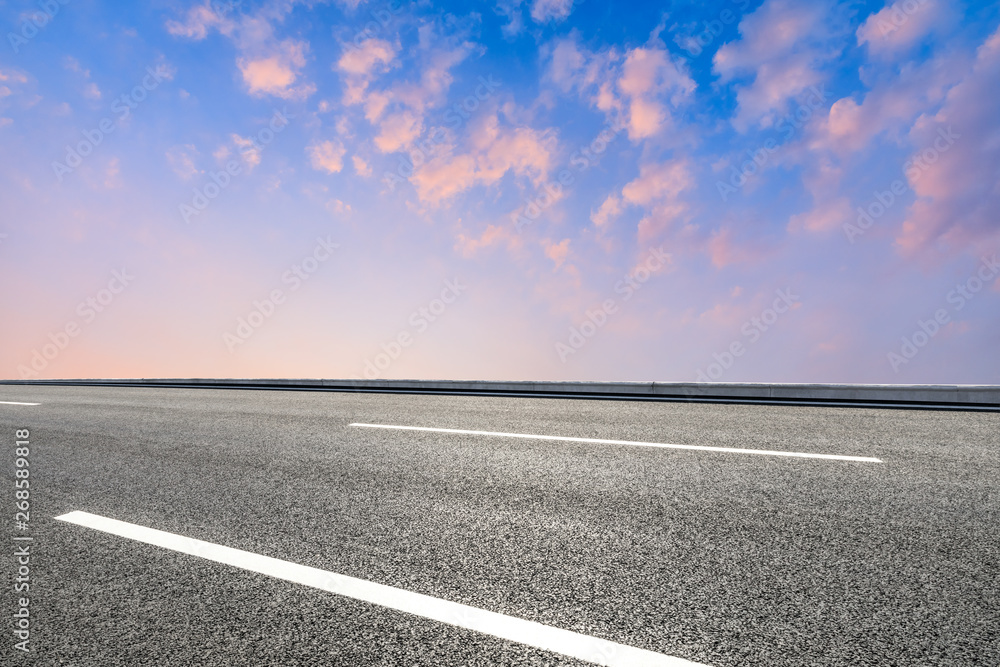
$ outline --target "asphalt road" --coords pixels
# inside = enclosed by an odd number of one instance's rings
[[[1000,414],[892,410],[512,398],[185,389],[0,386],[0,401],[39,402],[37,406],[0,404],[4,481],[0,500],[8,549],[17,535],[31,535],[31,653],[13,650],[15,597],[4,585],[2,665],[574,665],[587,663],[521,644],[53,519],[78,510],[379,583],[713,666],[758,665],[1000,665]],[[874,463],[353,427],[354,422],[878,457]],[[14,529],[15,430],[30,428],[31,518],[27,534]],[[17,564],[6,558],[4,581],[14,578]]]

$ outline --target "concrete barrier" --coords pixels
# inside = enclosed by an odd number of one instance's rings
[[[606,399],[753,403],[799,405],[827,405],[1000,411],[1000,385],[897,385],[853,384],[615,382],[555,382],[521,381],[312,379],[145,379],[0,380],[5,385],[196,387],[230,389],[268,389],[441,394],[498,395]]]

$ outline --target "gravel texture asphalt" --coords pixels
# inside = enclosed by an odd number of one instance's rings
[[[241,390],[0,386],[0,401],[40,402],[39,406],[0,405],[7,545],[13,544],[15,430],[30,428],[31,512],[31,654],[12,649],[14,596],[5,584],[2,617],[8,619],[0,665],[577,665],[585,662],[62,522],[53,517],[79,510],[405,589],[718,667],[742,665],[1000,665],[1000,414],[844,408]],[[879,464],[350,427],[356,422],[869,456],[882,458]],[[6,558],[6,582],[16,573],[14,558]]]

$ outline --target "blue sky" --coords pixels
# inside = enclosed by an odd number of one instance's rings
[[[996,268],[1000,195],[1000,10],[987,2],[805,2],[633,3],[626,9],[603,2],[183,2],[121,3],[52,0],[0,4],[6,39],[0,54],[0,264],[7,328],[0,360],[5,377],[155,376],[437,377],[441,378],[995,383],[1000,381],[1000,269]]]

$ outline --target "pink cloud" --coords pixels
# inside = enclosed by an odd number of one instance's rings
[[[919,117],[910,132],[910,143],[918,148],[905,170],[907,178],[917,196],[896,239],[897,246],[907,255],[930,249],[975,252],[1000,240],[1000,226],[995,213],[1000,209],[1000,184],[995,176],[1000,170],[1000,137],[996,129],[996,101],[1000,83],[1000,28],[978,48],[972,70],[948,92],[945,102],[937,113]]]
[[[574,36],[556,41],[547,48],[548,66],[546,76],[565,92],[576,91],[593,106],[608,115],[611,121],[622,115],[626,121],[630,140],[636,141],[660,134],[670,123],[672,118],[667,106],[677,107],[691,97],[696,86],[683,64],[672,58],[659,42],[653,40],[649,46],[634,48],[622,54],[613,49],[600,52],[591,52],[579,46]]]
[[[388,114],[379,125],[379,132],[374,141],[377,148],[384,153],[394,152],[410,146],[421,134],[423,130],[422,118],[409,111],[403,111],[398,113]]]
[[[344,215],[351,212],[352,207],[339,199],[333,198],[325,203],[326,210],[332,214],[337,215]]]
[[[379,117],[389,101],[389,97],[386,93],[368,92],[368,88],[379,74],[388,70],[394,65],[397,47],[385,40],[373,38],[365,41],[360,47],[348,46],[334,66],[344,75],[344,89],[343,100],[346,105],[365,104],[367,118],[372,122]]]
[[[306,97],[315,91],[315,87],[308,84],[297,88],[293,87],[297,79],[298,72],[305,64],[305,53],[308,47],[306,42],[287,40],[274,47],[267,56],[239,58],[238,65],[250,93],[255,96],[272,95],[287,99],[300,99]]]
[[[695,91],[695,83],[679,64],[671,59],[669,54],[665,49],[652,47],[633,48],[626,56],[621,75],[618,81],[618,87],[627,96],[637,98],[667,91],[674,97],[675,102]]]
[[[443,204],[452,197],[476,185],[490,185],[500,180],[506,173],[511,172],[516,176],[530,179],[536,187],[541,185],[554,164],[555,137],[551,132],[524,127],[511,128],[500,124],[499,115],[493,114],[475,126],[470,134],[468,152],[456,155],[446,153],[436,156],[417,169],[411,180],[421,201],[436,206]]]
[[[123,184],[121,177],[120,160],[118,157],[114,157],[109,162],[105,170],[104,180],[103,182],[105,187],[109,189],[114,189],[121,188]]]
[[[640,166],[640,175],[635,179],[622,188],[623,199],[632,204],[648,205],[657,200],[670,199],[676,198],[680,192],[692,186],[693,180],[687,162],[682,159],[660,163],[648,163]]]
[[[471,258],[481,250],[502,243],[511,249],[521,247],[521,240],[517,235],[512,233],[509,225],[502,224],[498,225],[490,224],[478,238],[468,236],[463,232],[459,232],[456,236],[455,250],[464,257]]]
[[[742,131],[754,124],[769,126],[784,110],[789,101],[823,80],[820,70],[824,64],[835,57],[839,51],[830,45],[842,25],[833,16],[834,7],[827,1],[806,3],[789,0],[766,0],[758,9],[743,18],[739,26],[741,39],[724,45],[717,51],[713,59],[714,68],[724,83],[741,76],[753,75],[753,82],[737,88],[738,112],[732,124]]]
[[[902,66],[897,74],[875,86],[864,98],[860,104],[851,97],[842,98],[831,105],[828,115],[813,127],[809,145],[812,150],[826,150],[842,155],[862,150],[871,146],[873,138],[884,132],[893,132],[902,127],[907,127],[923,110],[942,101],[947,92],[971,68],[967,57],[960,53],[950,53],[921,64],[909,64]]]
[[[934,32],[941,32],[953,24],[955,17],[949,2],[941,2],[937,0],[900,0],[869,16],[857,31],[858,45],[867,44],[871,54],[881,58],[891,57],[910,48],[926,36]]]
[[[739,25],[741,40],[723,45],[716,53],[713,60],[716,71],[728,79],[741,70],[753,69],[760,64],[784,57],[800,45],[803,39],[820,26],[829,7],[825,2],[801,3],[788,0],[766,0],[762,5],[742,19]]]
[[[230,135],[233,142],[240,150],[241,157],[247,163],[248,172],[261,163],[261,148],[255,140],[251,138],[245,138],[234,133]],[[216,154],[222,154],[224,147],[220,147]]]
[[[476,159],[471,155],[459,155],[454,157],[433,159],[421,167],[410,179],[414,186],[421,201],[435,205],[440,205],[460,193],[474,186],[477,182],[476,173]]]
[[[648,213],[639,222],[637,228],[638,239],[643,245],[660,236],[688,213],[688,205],[677,200],[678,196],[693,185],[693,178],[686,160],[679,159],[660,163],[646,163],[641,166],[639,176],[624,186],[621,191],[621,197],[624,203],[641,206],[647,209]],[[617,204],[608,204],[610,208]]]
[[[492,139],[479,161],[479,174],[482,181],[493,182],[498,180],[508,171],[513,171],[517,175],[529,177],[536,186],[541,185],[553,164],[554,136],[551,132],[522,127],[505,130],[494,127],[487,130]],[[499,123],[494,116],[489,124]]]
[[[811,210],[791,216],[787,228],[790,232],[802,232],[825,233],[840,227],[845,223],[852,222],[856,214],[851,207],[850,200],[841,194],[841,180],[844,170],[829,156],[812,153],[810,161],[805,165],[802,180],[803,184],[812,196],[813,202]]]
[[[343,164],[343,159],[346,149],[343,145],[336,141],[329,140],[310,146],[308,149],[311,164],[314,169],[331,173],[336,173],[342,170]]]
[[[237,13],[215,10],[212,2],[206,2],[189,9],[184,21],[168,20],[166,24],[167,31],[174,36],[203,40],[211,29],[215,29],[230,39],[238,49],[237,65],[249,93],[254,96],[271,95],[286,99],[305,99],[315,91],[315,85],[309,83],[295,84],[304,65],[309,45],[307,41],[290,39],[276,42],[273,23],[280,23],[293,8],[294,3],[281,3],[261,8],[255,13]]]
[[[608,224],[610,220],[620,215],[623,209],[621,199],[615,195],[609,195],[597,210],[591,214],[591,221],[598,227],[604,227]]]
[[[662,105],[654,101],[640,98],[632,101],[629,106],[628,129],[630,139],[636,140],[653,136],[658,133],[666,118],[666,114]]]
[[[942,328],[938,335],[943,340],[958,337],[973,329],[969,321],[961,320],[959,321],[951,321]]]
[[[367,76],[377,69],[386,69],[394,60],[396,53],[396,46],[385,40],[372,38],[367,40],[359,47],[351,46],[344,51],[336,65],[337,69],[347,74],[363,76]]]
[[[671,118],[661,99],[666,98],[673,106],[677,106],[694,92],[695,84],[688,74],[670,57],[667,51],[661,48],[635,48],[627,53],[617,86],[628,101],[628,136],[632,141],[657,135]],[[609,94],[607,87],[599,91],[598,105],[614,109],[613,101],[600,98]]]
[[[588,61],[593,57],[581,49],[574,38],[565,38],[557,41],[549,47],[549,64],[546,75],[566,93],[576,87],[586,86],[595,82],[597,74],[596,68],[587,68]]]
[[[433,48],[434,38],[426,35],[427,42],[426,53],[418,81],[400,83],[389,90],[393,101],[422,114],[429,108],[437,107],[445,102],[446,95],[454,79],[451,70],[464,61],[477,48],[472,42],[462,41],[452,46]]]
[[[833,200],[821,202],[808,212],[791,216],[788,226],[789,231],[806,231],[818,233],[828,232],[842,227],[844,223],[851,222],[856,214],[852,208],[849,199],[845,197],[839,197]]]
[[[474,44],[459,37],[440,37],[434,24],[425,24],[419,30],[420,42],[414,54],[421,62],[418,80],[397,82],[379,89],[372,87],[377,75],[393,66],[398,48],[384,40],[373,39],[366,41],[360,49],[353,49],[344,53],[335,67],[345,75],[344,105],[362,105],[366,120],[376,126],[375,146],[380,152],[387,153],[410,149],[424,133],[427,111],[443,104],[453,80],[452,69],[468,57],[476,48]]]
[[[552,20],[557,21],[561,21],[567,18],[571,13],[573,6],[573,0],[534,0],[531,10],[531,16],[536,22],[543,23]]]
[[[356,155],[352,157],[352,161],[355,171],[358,175],[366,178],[371,176],[373,172],[372,168],[364,159]]]
[[[768,250],[754,243],[746,242],[739,242],[734,239],[731,228],[723,228],[712,233],[707,243],[707,252],[712,263],[717,269],[740,263],[762,262],[771,254]]]
[[[166,21],[166,28],[169,34],[196,40],[201,40],[206,37],[210,29],[216,28],[225,35],[231,33],[234,27],[234,22],[214,11],[211,2],[207,1],[203,4],[194,6],[189,9],[183,21],[170,20]]]
[[[665,231],[684,218],[688,212],[688,206],[682,203],[670,202],[656,205],[651,212],[640,220],[637,227],[637,236],[640,243],[645,244],[663,235]]]
[[[196,148],[193,144],[185,144],[172,147],[167,151],[166,156],[172,170],[183,180],[189,180],[202,172],[197,167],[195,162],[199,154]]]
[[[556,269],[563,265],[569,253],[570,238],[566,238],[556,244],[550,239],[543,239],[542,243],[546,257],[553,261]]]
[[[769,125],[773,118],[772,112],[783,109],[788,102],[822,80],[821,74],[806,62],[793,60],[782,60],[777,62],[763,63],[757,70],[753,85],[741,88],[737,94],[739,112],[736,122],[746,124],[759,121],[764,125]]]
[[[64,65],[66,69],[79,75],[83,96],[94,101],[101,99],[102,95],[98,86],[90,80],[91,73],[90,70],[83,67],[76,58],[69,56],[64,59]]]
[[[752,312],[745,303],[722,302],[724,303],[716,303],[713,307],[698,314],[697,319],[698,323],[712,330],[737,330],[740,326]]]

